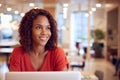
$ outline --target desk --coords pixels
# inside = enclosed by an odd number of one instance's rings
[[[13,47],[19,44],[19,42],[14,40],[10,40],[4,41],[5,40],[1,41],[0,42],[0,48],[6,48]]]
[[[9,57],[9,55],[12,53],[13,49],[14,48],[0,48],[0,55],[6,55],[7,56],[6,60],[8,63]]]
[[[97,76],[95,76],[94,72],[82,71],[81,72],[82,76],[81,80],[99,80]]]
[[[83,69],[85,66],[85,59],[80,56],[67,56],[67,58],[70,64],[70,66],[72,69],[72,71],[74,67],[75,69],[75,67]]]

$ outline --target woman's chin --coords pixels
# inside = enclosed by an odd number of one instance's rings
[[[44,47],[47,43],[46,42],[44,43],[40,43],[40,45]]]

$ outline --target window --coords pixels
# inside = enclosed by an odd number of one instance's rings
[[[65,29],[65,25],[64,27],[65,23],[63,16],[63,13],[59,13],[57,17],[58,29],[58,43],[61,44],[62,44],[62,40],[63,36],[62,37],[63,34],[63,30]]]
[[[10,21],[12,20],[12,16],[10,15],[6,15],[8,14],[4,15],[1,15],[1,27],[2,27],[0,31],[1,36],[1,40],[10,39],[12,39],[13,35],[13,32],[10,26]]]
[[[73,35],[73,40],[71,40],[75,42],[73,43],[77,42],[75,41],[81,41],[83,43],[87,43],[84,41],[87,41],[88,31],[88,17],[85,16],[86,12],[73,12],[71,18],[71,26],[72,24],[71,28],[72,26],[72,31],[71,35]],[[73,46],[74,45],[75,45],[74,43]]]

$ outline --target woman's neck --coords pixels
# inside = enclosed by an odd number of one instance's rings
[[[45,47],[41,46],[35,46],[37,45],[33,46],[32,51],[33,54],[37,56],[39,55],[43,55],[45,52]]]

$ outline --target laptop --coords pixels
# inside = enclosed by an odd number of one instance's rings
[[[81,73],[78,71],[56,71],[54,72],[7,72],[5,75],[5,80],[81,80]]]

